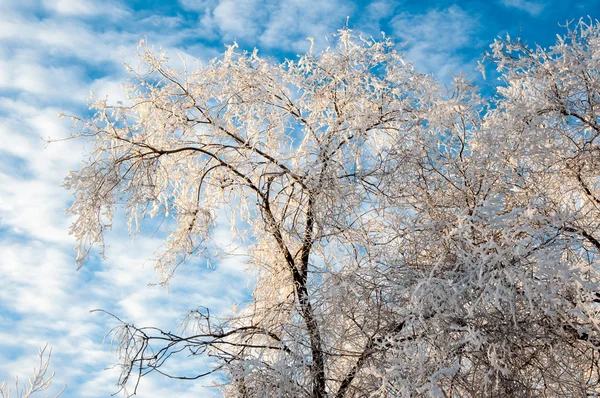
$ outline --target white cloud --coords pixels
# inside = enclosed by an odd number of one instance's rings
[[[391,21],[394,28],[394,33],[402,39],[407,41],[412,45],[419,45],[441,51],[453,51],[469,44],[472,40],[477,27],[477,23],[472,16],[458,6],[454,5],[446,9],[441,10],[435,9],[429,11],[425,14],[411,15],[413,14],[403,13],[397,16]]]
[[[45,66],[33,60],[22,59],[17,55],[11,59],[5,60],[0,60],[0,90],[14,90],[20,92],[21,94],[26,93],[35,95],[37,99],[52,100],[60,99],[64,102],[74,100],[79,103],[86,98],[84,86],[78,83],[84,80],[83,74],[81,69],[75,66]]]
[[[522,11],[526,12],[534,17],[540,15],[545,8],[544,4],[539,2],[526,0],[500,0],[500,3],[507,7],[511,8],[515,8]]]
[[[69,169],[77,168],[82,159],[84,142],[75,140],[61,141],[46,145],[45,138],[66,138],[71,128],[70,121],[57,118],[58,113],[85,114],[90,89],[99,97],[109,96],[111,101],[123,100],[121,84],[125,77],[122,55],[133,61],[139,38],[147,36],[149,42],[174,54],[173,47],[195,31],[181,26],[183,18],[176,16],[134,16],[132,11],[114,2],[62,0],[3,0],[0,17],[0,186],[0,279],[3,283],[0,294],[0,379],[10,382],[17,373],[25,380],[36,360],[37,349],[47,342],[54,347],[51,368],[56,374],[49,396],[68,384],[64,397],[105,397],[116,392],[117,370],[104,370],[113,365],[117,359],[102,342],[105,333],[115,324],[106,317],[88,311],[98,308],[106,309],[144,326],[153,325],[176,331],[185,312],[200,305],[213,306],[217,312],[228,311],[234,301],[241,301],[247,292],[247,281],[241,274],[245,266],[229,259],[211,272],[202,262],[189,265],[173,280],[169,294],[160,287],[148,288],[146,283],[157,280],[151,266],[141,267],[160,242],[156,239],[139,237],[133,243],[127,235],[123,220],[118,220],[108,242],[108,259],[103,262],[94,257],[79,273],[75,271],[73,238],[67,234],[71,220],[63,214],[72,198],[59,184]],[[215,389],[204,388],[205,383],[180,383],[157,377],[143,381],[139,395],[149,397],[171,396],[186,397],[219,395]],[[179,50],[189,60],[190,53],[203,58],[216,55],[215,51],[196,42]],[[190,373],[196,371],[183,361],[179,369]]]
[[[113,30],[104,30],[98,31],[92,26],[77,20],[61,18],[61,17],[38,20],[26,14],[8,12],[0,15],[0,23],[3,27],[0,31],[0,38],[3,42],[4,47],[18,49],[20,53],[27,53],[29,61],[35,59],[42,65],[58,62],[52,58],[61,58],[74,57],[87,63],[103,62],[113,62],[121,64],[121,53],[134,54],[139,39],[144,33],[117,32]],[[23,35],[23,31],[27,31],[27,35]]]
[[[293,0],[283,3],[278,3],[278,7],[272,11],[266,24],[266,28],[260,37],[260,44],[268,48],[281,48],[301,53],[307,51],[310,45],[305,39],[309,36],[314,37],[317,46],[316,50],[320,50],[327,45],[325,37],[344,27],[348,16],[352,14],[353,8],[347,3],[336,1]]]
[[[11,234],[21,235],[28,238],[40,239],[49,243],[56,244],[72,242],[67,233],[68,221],[64,216],[60,217],[57,207],[63,204],[66,196],[52,183],[35,180],[22,181],[18,178],[0,172],[0,194],[2,201],[0,208],[0,221]]]
[[[224,38],[229,39],[252,37],[258,35],[261,29],[259,21],[265,17],[268,5],[261,1],[257,0],[221,0],[212,12],[214,24],[217,25]]]
[[[432,73],[440,80],[449,80],[450,72],[457,73],[462,69],[469,69],[473,60],[465,60],[458,52],[465,48],[477,45],[475,35],[479,28],[479,21],[458,6],[454,5],[446,9],[433,9],[424,14],[417,14],[401,13],[392,19],[391,24],[397,39],[406,42],[406,57],[408,61],[416,64],[418,70],[423,72]]]
[[[8,314],[0,332],[0,380],[10,379],[12,375],[29,373],[36,347],[49,342],[53,347],[52,369],[57,372],[55,386],[70,385],[65,397],[103,397],[118,390],[114,385],[118,374],[113,370],[103,370],[117,361],[108,344],[102,344],[104,333],[117,324],[115,320],[100,313],[89,313],[91,309],[104,308],[139,326],[154,326],[177,332],[185,312],[201,305],[209,306],[217,314],[229,311],[233,302],[239,302],[245,294],[246,282],[243,275],[244,263],[235,259],[225,260],[226,264],[217,264],[215,271],[208,270],[203,263],[188,264],[173,281],[168,295],[162,287],[146,288],[146,282],[156,279],[151,266],[140,267],[159,242],[158,238],[140,237],[133,242],[123,236],[124,222],[116,220],[114,233],[108,237],[109,249],[106,262],[90,261],[80,272],[75,272],[73,257],[64,245],[51,245],[35,240],[13,243],[0,239],[0,279],[6,283],[0,293],[0,314]],[[139,395],[148,397],[171,396],[217,396],[217,391],[205,387],[211,380],[187,384],[170,381],[161,377],[149,377],[142,383]],[[170,365],[173,371],[189,375],[198,371],[198,363],[186,361]],[[17,347],[16,358],[1,354]],[[8,347],[3,342],[10,342]]]
[[[102,0],[104,1],[92,0],[43,0],[43,3],[46,8],[60,15],[87,17],[94,16],[94,17],[103,16],[103,17],[110,16],[117,18],[123,17],[129,15],[130,13],[127,9],[117,2]]]
[[[226,41],[243,40],[260,48],[300,52],[306,52],[310,45],[305,39],[309,36],[314,37],[317,44],[317,49],[323,49],[327,44],[324,38],[344,26],[347,16],[351,16],[355,9],[352,3],[339,0],[324,1],[314,0],[293,0],[282,2],[275,0],[262,1],[256,0],[221,0],[209,2],[198,0],[179,0],[183,6],[200,14],[199,30],[206,36],[213,37],[217,35]]]
[[[3,305],[22,314],[45,314],[58,315],[69,300],[66,289],[75,278],[72,266],[70,270],[62,264],[69,264],[69,258],[57,248],[45,247],[41,242],[34,242],[30,244],[20,243],[12,244],[3,242],[0,252],[3,280],[9,279],[12,283],[5,286],[0,293],[0,297]]]
[[[358,27],[367,34],[368,34],[374,37],[381,37],[382,32],[390,34],[387,27],[382,27],[382,23],[388,20],[395,15],[396,9],[400,9],[402,4],[397,0],[376,0],[378,1],[369,2],[365,7],[358,15],[354,13],[351,16],[349,23],[351,28]]]
[[[60,108],[39,105],[40,97],[16,99],[0,98],[0,142],[4,143],[0,147],[0,198],[0,223],[12,233],[50,243],[60,245],[74,245],[68,234],[68,226],[70,221],[64,214],[64,209],[72,196],[59,185],[68,170],[78,166],[82,153],[81,143],[73,141],[64,141],[47,145],[45,139],[50,138],[58,139],[63,138],[68,134],[70,122],[57,118]],[[70,93],[78,91],[73,88]]]

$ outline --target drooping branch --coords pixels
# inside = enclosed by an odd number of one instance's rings
[[[244,350],[251,349],[282,351],[293,358],[298,357],[278,335],[258,325],[234,327],[214,320],[208,312],[202,319],[204,325],[200,325],[205,332],[185,335],[164,331],[154,327],[139,327],[125,322],[115,315],[104,310],[94,310],[90,312],[103,312],[118,321],[119,325],[113,328],[110,332],[118,342],[117,351],[123,362],[119,384],[123,389],[135,373],[135,387],[130,395],[135,395],[141,378],[152,371],[170,378],[182,380],[194,380],[202,378],[219,371],[231,361],[241,360]],[[218,351],[223,363],[205,372],[187,376],[168,373],[161,368],[170,357],[184,352],[191,356],[197,356],[209,353],[210,349]],[[259,344],[260,339],[265,342]]]

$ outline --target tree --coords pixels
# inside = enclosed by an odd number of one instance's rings
[[[164,363],[181,353],[212,356],[215,367],[206,374],[170,377],[197,378],[219,371],[228,379],[223,394],[234,397],[483,396],[592,396],[599,393],[598,252],[599,203],[597,159],[600,25],[580,23],[548,51],[509,40],[496,40],[490,55],[505,82],[491,105],[480,98],[470,81],[460,74],[448,89],[403,61],[389,38],[379,41],[354,36],[349,29],[338,32],[333,49],[277,64],[230,46],[223,56],[190,73],[169,68],[166,57],[142,46],[141,61],[129,90],[130,106],[96,101],[94,119],[78,121],[78,136],[88,136],[94,145],[90,160],[64,180],[76,197],[69,212],[78,216],[71,230],[78,241],[79,265],[95,243],[100,245],[118,204],[124,203],[133,232],[148,217],[163,215],[169,235],[155,268],[166,285],[179,264],[199,254],[210,239],[217,212],[227,209],[236,234],[249,246],[249,262],[258,278],[250,305],[221,320],[202,307],[189,313],[187,329],[178,334],[122,323],[115,329],[123,369],[121,385],[150,371],[164,373]]]

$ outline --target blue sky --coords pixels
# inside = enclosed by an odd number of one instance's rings
[[[158,280],[147,260],[159,245],[159,239],[141,235],[132,241],[123,222],[117,222],[108,238],[107,259],[93,258],[80,270],[76,272],[74,242],[67,230],[72,220],[63,214],[72,197],[60,187],[61,180],[85,158],[84,142],[66,141],[45,145],[44,138],[65,138],[71,129],[69,120],[56,118],[58,113],[87,115],[87,100],[91,90],[96,98],[108,96],[113,102],[124,96],[120,84],[127,77],[122,62],[134,62],[138,41],[144,37],[150,45],[163,48],[177,60],[176,54],[205,60],[216,56],[235,39],[244,49],[258,48],[260,53],[279,61],[309,50],[308,36],[314,36],[317,48],[327,47],[326,36],[345,26],[378,37],[382,31],[404,43],[405,58],[423,72],[434,74],[444,81],[461,70],[474,76],[488,94],[496,83],[495,79],[484,81],[473,69],[488,46],[498,35],[522,36],[527,42],[549,47],[563,30],[558,24],[583,17],[600,18],[600,0],[576,1],[502,0],[476,1],[449,1],[235,0],[123,1],[115,0],[0,0],[0,381],[28,377],[38,348],[47,343],[53,347],[52,369],[56,374],[50,393],[68,385],[64,397],[107,397],[116,391],[116,369],[105,370],[116,362],[108,340],[103,343],[104,335],[115,325],[108,317],[89,311],[101,307],[130,322],[176,330],[186,311],[202,305],[221,313],[247,300],[253,281],[239,257],[215,261],[210,268],[199,262],[183,267],[166,292],[163,288],[147,285]],[[209,379],[196,382],[175,382],[157,377],[145,378],[138,393],[142,397],[219,397]],[[229,245],[228,225],[218,224],[214,238],[218,246]],[[196,363],[180,370],[192,373],[204,365]]]

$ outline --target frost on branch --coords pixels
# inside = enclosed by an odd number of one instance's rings
[[[250,303],[226,316],[218,316],[192,302],[186,329],[176,333],[121,322],[113,331],[123,370],[121,385],[134,393],[139,379],[149,371],[183,379],[196,379],[217,372],[226,380],[221,389],[230,397],[403,397],[592,396],[600,393],[599,276],[598,271],[600,204],[598,135],[600,26],[580,23],[548,51],[508,40],[495,41],[489,56],[501,73],[503,83],[491,105],[481,98],[467,77],[459,74],[448,88],[417,72],[395,51],[392,41],[360,38],[347,29],[340,32],[330,50],[277,64],[231,45],[223,56],[193,71],[178,72],[169,67],[167,58],[142,46],[140,67],[132,71],[128,106],[96,101],[94,119],[78,121],[79,136],[90,138],[94,148],[87,162],[64,182],[76,195],[70,212],[77,217],[71,230],[78,240],[78,261],[84,261],[92,245],[100,245],[118,206],[126,209],[131,233],[136,234],[148,217],[161,217],[168,236],[155,268],[166,284],[179,264],[204,251],[220,211],[228,215],[235,235],[249,246],[249,263],[258,280]],[[170,374],[164,364],[187,355],[209,358],[212,370],[196,374]]]
[[[49,376],[47,376],[51,354],[51,350],[50,349],[46,355],[47,346],[40,349],[38,355],[39,363],[37,368],[33,367],[33,373],[28,382],[29,386],[20,387],[18,377],[16,377],[14,395],[12,390],[5,381],[0,384],[0,397],[5,398],[28,398],[33,396],[41,391],[48,389],[54,376],[54,372]],[[66,386],[54,397],[58,398],[66,388]]]

